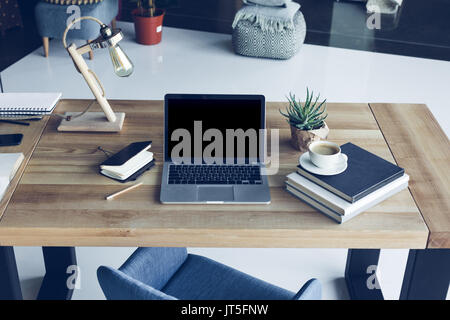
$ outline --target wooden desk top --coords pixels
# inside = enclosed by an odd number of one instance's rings
[[[222,247],[287,247],[396,248],[425,248],[430,234],[430,246],[449,246],[449,192],[448,141],[425,105],[349,104],[328,104],[329,115],[328,124],[331,129],[329,139],[340,144],[350,141],[392,162],[396,159],[411,176],[411,192],[406,190],[342,225],[337,224],[287,193],[283,188],[286,175],[295,170],[299,153],[289,145],[289,126],[277,111],[284,103],[267,103],[267,127],[280,129],[280,157],[281,167],[277,175],[269,177],[272,199],[271,205],[163,205],[159,203],[159,189],[163,156],[163,103],[159,101],[112,101],[113,110],[127,112],[123,130],[117,134],[56,132],[59,118],[51,118],[39,141],[39,130],[33,127],[34,132],[26,133],[31,145],[38,140],[37,146],[0,222],[0,245],[55,246],[177,246]],[[121,189],[124,185],[97,174],[99,164],[106,156],[96,148],[101,145],[105,150],[117,151],[133,141],[153,139],[152,149],[158,164],[140,179],[145,185],[112,201],[103,200],[105,196]],[[63,100],[58,105],[57,112],[82,111],[90,101],[86,100]],[[428,166],[429,170],[423,170],[423,163],[436,160],[436,165]],[[411,164],[410,154],[421,157],[419,162]],[[425,156],[420,153],[422,144],[431,151]],[[434,196],[432,202],[427,198],[432,190]],[[433,151],[448,148],[441,153]],[[404,113],[405,108],[412,111]],[[437,145],[442,148],[433,149]]]

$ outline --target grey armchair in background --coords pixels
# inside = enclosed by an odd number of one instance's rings
[[[44,54],[48,58],[49,50],[49,38],[62,39],[64,31],[67,26],[67,20],[73,13],[68,5],[55,4],[42,1],[35,6],[35,12],[37,27],[39,33],[43,40]],[[111,23],[115,28],[115,18],[118,13],[118,0],[109,0],[91,4],[79,5],[80,11],[80,16],[93,16],[106,24]],[[80,28],[71,30],[68,34],[68,38],[85,40],[87,41],[95,39],[99,34],[99,27],[97,23],[90,21],[84,21],[80,23]],[[90,58],[94,58],[91,53]]]

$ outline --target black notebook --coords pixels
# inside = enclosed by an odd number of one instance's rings
[[[351,143],[347,143],[341,146],[341,151],[348,156],[348,167],[344,172],[333,176],[324,176],[311,173],[305,170],[299,165],[297,172],[301,175],[330,191],[349,202],[354,202],[382,187],[400,177],[404,175],[404,169],[397,166],[357,146]]]
[[[100,165],[100,173],[117,181],[126,182],[134,180],[154,165],[153,153],[147,150],[151,147],[151,141],[144,141],[142,142],[136,142],[129,145],[117,153],[110,157]]]

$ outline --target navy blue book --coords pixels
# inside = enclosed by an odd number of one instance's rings
[[[324,176],[311,173],[305,170],[299,165],[297,173],[305,177],[349,202],[354,202],[384,186],[400,177],[404,175],[404,169],[397,166],[351,143],[347,143],[341,146],[341,151],[348,156],[348,167],[343,173],[332,176]]]

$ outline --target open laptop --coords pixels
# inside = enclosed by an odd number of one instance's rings
[[[261,129],[265,129],[265,98],[261,95],[215,95],[181,94],[166,94],[165,101],[164,163],[160,199],[162,203],[209,203],[213,204],[224,203],[235,204],[252,203],[270,203],[270,192],[267,178],[263,164],[265,141],[265,136]]]

